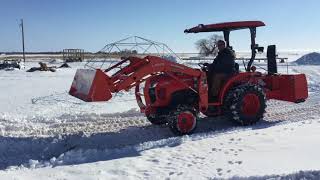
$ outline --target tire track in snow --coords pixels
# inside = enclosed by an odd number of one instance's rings
[[[84,114],[72,115],[66,114],[51,120],[46,120],[46,123],[36,122],[25,123],[21,123],[21,124],[4,120],[1,123],[0,130],[2,125],[4,128],[2,131],[2,136],[21,137],[52,137],[60,135],[76,134],[81,133],[90,134],[106,132],[116,132],[127,128],[132,126],[139,127],[151,125],[144,116],[144,115],[136,111],[129,111],[124,113],[104,114]],[[47,123],[49,121],[52,123]]]
[[[320,115],[320,105],[317,100],[313,99],[309,100],[308,99],[305,103],[295,104],[286,102],[278,101],[271,101],[268,105],[264,120],[269,121],[283,121],[292,122],[301,121],[309,119],[314,116],[318,116],[319,113]]]
[[[56,118],[53,120],[49,120],[53,123],[34,123],[24,124],[26,123],[19,124],[4,120],[1,124],[4,128],[0,128],[3,136],[10,136],[17,137],[21,136],[28,137],[52,137],[60,135],[69,135],[81,133],[87,134],[87,135],[99,133],[116,132],[132,127],[145,128],[150,128],[150,124],[143,114],[136,111],[128,111],[128,112],[109,114],[82,114],[74,115],[66,114]],[[293,121],[302,120],[309,118],[311,116],[315,116],[320,113],[320,106],[318,102],[314,100],[307,101],[304,103],[298,104],[276,101],[273,100],[268,103],[267,111],[264,120],[272,122],[277,121]],[[214,130],[222,128],[214,123],[215,120],[221,118],[205,118],[204,121],[209,119],[213,125],[211,128],[204,127],[207,130]],[[228,125],[233,126],[228,122],[224,128],[228,128]],[[207,126],[211,126],[209,122]],[[197,133],[199,129],[203,127],[199,127]]]

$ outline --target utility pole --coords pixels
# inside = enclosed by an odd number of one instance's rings
[[[25,64],[25,52],[24,37],[24,30],[23,19],[21,19],[21,23],[20,26],[21,26],[22,40],[23,54],[23,59]]]

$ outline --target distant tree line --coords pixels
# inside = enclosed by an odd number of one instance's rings
[[[61,54],[64,52],[60,51],[45,51],[41,52],[25,52],[25,54]],[[13,55],[19,54],[19,55],[24,53],[22,52],[0,52],[0,54]],[[87,54],[94,54],[91,52],[84,52]]]
[[[134,55],[139,53],[137,52],[139,51],[135,50],[123,49],[125,50],[117,51],[110,52],[100,51],[95,54],[105,54],[120,55],[125,55],[132,54]]]
[[[85,54],[106,54],[123,55],[134,54],[138,54],[137,50],[131,50],[126,49],[119,51],[115,51],[110,53],[103,51],[99,51],[95,53],[91,52],[85,52]],[[60,51],[43,51],[39,52],[26,52],[26,54],[61,54],[64,52]],[[17,52],[14,51],[10,52],[0,52],[0,54],[13,55],[19,54],[23,54],[23,52]]]
[[[62,52],[63,51],[51,52],[53,51],[48,52],[46,51],[44,52],[25,52],[25,54],[61,54]],[[23,54],[23,52],[0,52],[0,54],[12,55],[15,54]]]

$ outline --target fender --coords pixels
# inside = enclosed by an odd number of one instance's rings
[[[263,75],[259,72],[241,72],[233,76],[229,79],[228,80],[221,89],[218,96],[219,102],[218,100],[219,105],[222,105],[223,103],[224,98],[229,89],[231,88],[236,84],[242,81],[254,83],[258,83],[256,82],[257,78],[255,77],[260,77]]]

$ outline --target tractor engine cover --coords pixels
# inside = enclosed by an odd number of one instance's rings
[[[181,75],[177,74],[176,76],[180,79],[178,80],[174,79],[171,77],[167,75],[163,75],[155,76],[149,79],[146,83],[144,89],[145,99],[146,103],[148,106],[150,105],[154,107],[166,107],[174,104],[171,103],[180,103],[175,101],[183,101],[188,102],[188,100],[193,97],[189,97],[190,92],[196,94],[189,88],[197,89],[197,79],[195,79],[189,76],[185,75]]]

